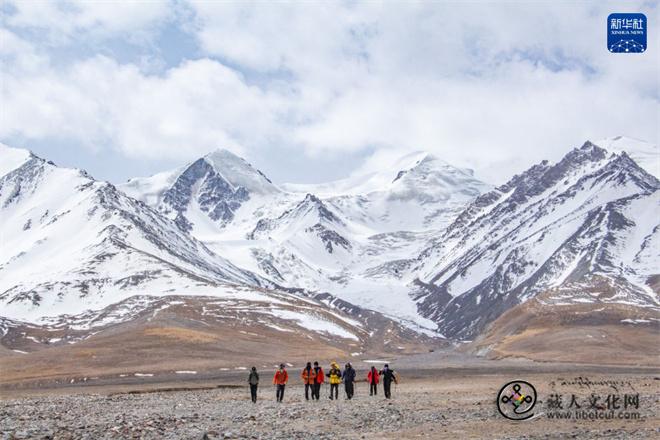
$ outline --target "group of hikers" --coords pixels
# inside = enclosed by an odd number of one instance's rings
[[[339,392],[339,384],[343,383],[347,400],[352,399],[355,393],[356,371],[349,362],[342,371],[336,362],[332,362],[329,370],[326,374],[317,362],[308,362],[300,374],[304,385],[305,399],[309,401],[311,393],[311,400],[320,400],[321,385],[326,382],[326,376],[330,385],[329,399],[337,401]],[[399,384],[394,370],[390,369],[388,364],[384,364],[383,370],[379,370],[372,366],[366,375],[366,380],[369,385],[370,397],[378,394],[378,384],[382,381],[385,398],[391,399],[391,383]],[[276,402],[283,402],[285,388],[288,382],[289,376],[284,364],[280,364],[279,369],[274,373],[273,383],[276,387]],[[257,391],[259,383],[259,376],[256,367],[252,367],[248,380],[250,387],[252,402],[257,403]]]

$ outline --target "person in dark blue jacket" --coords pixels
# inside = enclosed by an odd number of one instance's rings
[[[345,369],[342,375],[342,379],[345,386],[346,398],[350,400],[354,394],[354,384],[356,375],[356,371],[353,368],[350,363],[345,364]]]

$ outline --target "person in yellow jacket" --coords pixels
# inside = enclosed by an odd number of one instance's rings
[[[330,399],[333,400],[333,390],[334,392],[334,399],[338,399],[338,388],[341,381],[341,370],[339,366],[336,362],[332,362],[331,367],[329,371],[326,375],[329,379],[330,387]]]

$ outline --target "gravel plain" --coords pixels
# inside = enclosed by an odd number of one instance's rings
[[[651,375],[619,375],[615,378],[621,383],[626,383],[640,395],[640,420],[551,420],[543,415],[543,397],[556,390],[557,376],[552,374],[526,376],[538,387],[540,416],[530,421],[516,422],[505,419],[498,413],[495,400],[498,389],[512,377],[508,375],[470,375],[403,380],[394,390],[393,400],[385,400],[381,394],[370,398],[366,383],[358,383],[356,397],[349,402],[341,395],[338,401],[329,401],[327,388],[322,389],[321,401],[305,401],[302,385],[287,386],[285,401],[279,405],[275,400],[272,385],[261,385],[258,404],[251,404],[247,387],[239,386],[181,391],[155,391],[132,393],[114,393],[111,389],[98,393],[47,392],[37,396],[7,397],[0,401],[0,438],[5,439],[239,439],[308,439],[487,438],[602,439],[658,438],[660,434],[658,378]],[[578,389],[573,385],[565,390],[584,396],[594,393],[609,393],[606,389]],[[594,382],[612,377],[593,377]]]

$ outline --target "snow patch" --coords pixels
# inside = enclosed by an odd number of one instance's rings
[[[359,338],[342,327],[332,322],[326,320],[317,315],[313,315],[285,309],[274,309],[266,313],[268,313],[283,319],[296,321],[300,327],[316,332],[327,333],[348,339],[359,340]]]

